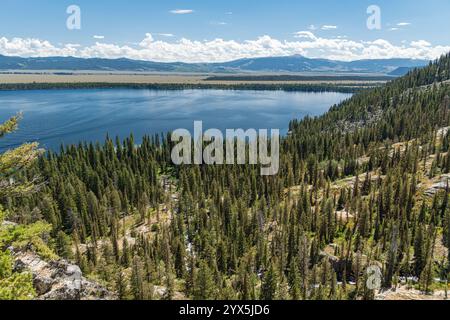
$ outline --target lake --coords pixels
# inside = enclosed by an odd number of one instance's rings
[[[168,91],[125,89],[82,89],[77,90],[54,90],[8,91],[0,92],[0,123],[19,111],[23,112],[24,117],[20,124],[19,130],[0,139],[0,151],[19,146],[23,142],[39,141],[43,148],[58,150],[60,145],[76,144],[81,141],[103,142],[108,133],[113,139],[117,136],[124,138],[133,133],[137,144],[143,135],[169,132],[179,128],[193,130],[193,122],[199,120],[203,121],[203,128],[231,129],[279,129],[284,135],[288,132],[289,120],[324,114],[332,105],[352,96],[346,93],[326,92],[322,93],[270,91],[196,90]]]

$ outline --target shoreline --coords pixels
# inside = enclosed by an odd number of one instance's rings
[[[361,90],[380,86],[385,84],[388,80],[369,75],[361,76],[337,75],[333,76],[317,75],[262,75],[244,75],[196,74],[95,74],[85,73],[81,74],[35,73],[0,73],[0,91],[19,90],[41,90],[72,89],[110,89],[118,88],[141,89],[168,90],[205,89],[234,90],[254,90],[318,92],[333,92],[354,93]]]
[[[66,90],[89,89],[138,89],[175,91],[190,90],[238,90],[261,91],[281,91],[312,92],[330,92],[353,93],[379,86],[379,84],[367,83],[329,84],[317,83],[319,84],[293,83],[259,83],[261,82],[245,83],[140,83],[84,82],[51,83],[45,82],[35,82],[31,83],[0,83],[0,91],[14,91],[37,90]]]

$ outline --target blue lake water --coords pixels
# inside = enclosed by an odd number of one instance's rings
[[[141,90],[131,89],[89,89],[85,90],[47,90],[25,91],[0,91],[0,123],[19,111],[23,112],[24,117],[20,124],[19,130],[0,139],[0,151],[17,146],[25,142],[38,141],[44,148],[57,150],[61,144],[76,144],[81,141],[103,142],[108,133],[113,139],[117,136],[124,138],[133,133],[137,144],[142,136],[172,131],[181,127],[193,131],[193,122],[199,120],[203,121],[203,128],[231,129],[279,129],[286,134],[290,120],[303,118],[307,115],[315,116],[323,114],[333,105],[351,96],[351,94],[328,92],[323,93],[268,91],[195,90],[174,91]]]

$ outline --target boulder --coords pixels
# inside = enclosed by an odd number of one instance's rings
[[[14,253],[15,264],[14,269],[18,272],[23,272],[27,271],[31,273],[33,277],[33,282],[37,295],[37,300],[113,300],[117,298],[113,293],[97,283],[89,280],[83,277],[81,269],[76,265],[72,264],[65,260],[50,261],[48,262],[43,260],[34,252],[28,250]]]

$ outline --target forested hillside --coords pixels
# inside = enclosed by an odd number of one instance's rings
[[[378,266],[382,272],[381,287],[387,289],[397,286],[429,293],[448,289],[450,233],[449,180],[450,174],[450,112],[450,54],[422,69],[417,69],[383,87],[360,92],[320,117],[291,122],[289,135],[282,141],[279,175],[272,177],[260,177],[257,166],[173,166],[170,160],[171,145],[167,137],[148,137],[137,147],[132,136],[124,141],[109,139],[102,145],[82,144],[62,149],[57,153],[47,152],[32,166],[15,174],[15,181],[37,180],[41,185],[38,192],[19,198],[9,194],[2,195],[3,208],[8,211],[7,220],[21,224],[0,233],[2,250],[16,240],[6,234],[17,234],[22,225],[48,224],[48,231],[39,234],[47,249],[56,255],[75,261],[87,276],[102,283],[124,299],[375,299],[379,292],[367,286],[368,266]]]

